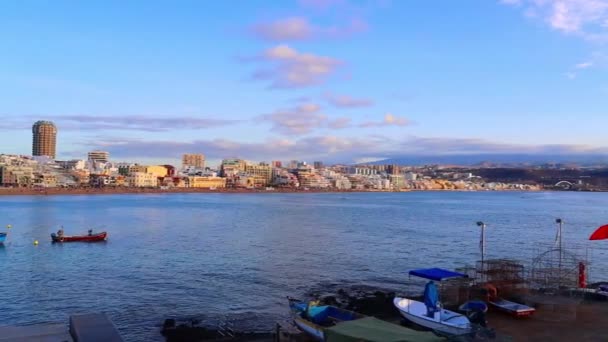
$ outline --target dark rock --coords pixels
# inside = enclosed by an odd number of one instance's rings
[[[322,302],[326,305],[339,306],[340,303],[337,300],[335,296],[333,296],[329,295],[331,296],[326,296],[321,299]]]
[[[163,331],[169,329],[174,329],[176,326],[176,320],[174,319],[166,319],[163,324]]]

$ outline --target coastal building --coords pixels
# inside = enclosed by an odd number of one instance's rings
[[[87,170],[71,170],[70,175],[74,181],[74,185],[88,185],[90,181],[90,172]]]
[[[90,174],[89,179],[89,185],[93,187],[103,187],[109,185],[110,181],[108,175],[102,174]]]
[[[187,177],[182,178],[180,177],[167,176],[165,177],[158,178],[159,185],[163,188],[182,188],[187,187],[187,186],[189,182],[186,181]]]
[[[320,175],[312,173],[302,173],[298,175],[298,179],[301,187],[308,188],[327,188],[331,186],[330,181],[326,178]]]
[[[154,175],[156,177],[164,177],[168,175],[168,170],[166,166],[159,165],[155,165],[153,166],[147,166],[145,169],[145,173]]]
[[[57,129],[54,123],[49,121],[38,121],[33,125],[32,130],[33,135],[32,154],[34,156],[46,156],[55,159],[56,155],[56,147]]]
[[[290,169],[294,169],[298,168],[299,162],[298,160],[291,160],[288,165],[289,170]]]
[[[135,173],[146,173],[147,167],[148,166],[136,164],[133,164],[128,166],[128,170],[127,175],[129,175]],[[120,166],[119,168],[119,173],[120,171]]]
[[[406,181],[416,181],[417,177],[417,174],[412,172],[408,172],[404,174],[404,177]]]
[[[57,187],[57,182],[58,184],[57,176],[54,174],[48,173],[44,173],[42,174],[36,174],[33,181],[33,186],[43,187],[46,188],[50,188]]]
[[[317,169],[318,170],[323,168],[323,162],[319,161],[314,161],[313,165],[315,169]]]
[[[192,188],[209,188],[207,189],[216,188],[226,188],[226,178],[218,177],[208,177],[190,176],[192,177],[187,177],[188,181],[188,186]]]
[[[401,173],[400,167],[397,165],[388,165],[386,168],[386,172],[389,174],[396,175]]]
[[[232,180],[233,184],[234,187],[239,188],[254,188],[255,186],[255,178],[250,176],[246,174],[241,174]]]
[[[405,183],[404,177],[403,175],[391,174],[390,176],[389,174],[389,179],[391,186],[395,189],[402,189]]]
[[[352,185],[350,181],[347,177],[341,176],[342,177],[337,177],[333,179],[332,180],[332,186],[337,189],[340,190],[348,190],[352,188]]]
[[[176,176],[177,172],[176,168],[175,167],[171,165],[165,164],[166,165],[162,165],[166,170],[166,176],[168,176],[172,177]]]
[[[280,161],[272,161],[271,164],[272,167],[275,168],[282,168],[282,162]]]
[[[272,167],[261,163],[258,165],[247,164],[245,167],[245,172],[251,177],[255,180],[253,182],[255,187],[264,187],[269,185],[271,181],[272,177]]]
[[[4,166],[0,166],[0,185],[5,186],[22,186],[26,187],[31,185],[33,183],[34,175],[34,171],[32,167],[26,166],[18,166],[6,165]]]
[[[205,168],[205,156],[202,154],[184,154],[182,157],[182,169],[187,169],[192,168],[202,170]]]
[[[67,170],[82,170],[86,169],[88,163],[84,160],[70,160],[68,161],[63,161],[57,163],[64,169]]]
[[[374,175],[378,174],[378,171],[376,169],[364,167],[351,167],[348,169],[348,173],[350,174],[361,175],[365,175],[369,176],[370,175]]]
[[[158,187],[158,177],[152,174],[141,172],[135,172],[127,177],[126,182],[130,187]]]
[[[107,163],[109,160],[109,152],[95,150],[97,151],[94,151],[88,152],[88,160],[95,163]]]
[[[224,159],[220,167],[220,172],[221,176],[226,177],[232,177],[237,175],[242,172],[245,172],[247,162],[241,159],[231,158],[233,159]]]
[[[283,169],[273,169],[273,174],[271,184],[275,186],[284,188],[285,187],[299,187],[299,182],[297,177],[293,174]]]

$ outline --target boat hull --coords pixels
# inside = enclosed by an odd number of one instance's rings
[[[350,321],[366,317],[365,315],[331,306],[321,306],[326,308],[327,317],[320,319],[324,322],[316,322],[310,317],[307,317],[306,311],[309,311],[309,306],[297,300],[288,297],[290,304],[290,309],[294,320],[294,324],[301,330],[318,341],[325,341],[325,329],[326,329],[336,323],[333,319],[337,319],[337,322]],[[325,326],[325,323],[330,323]]]
[[[528,317],[535,313],[535,309],[526,305],[521,304],[505,300],[500,300],[495,302],[491,301],[489,302],[494,308],[510,315],[514,317]]]
[[[436,318],[432,318],[425,315],[426,307],[424,303],[415,301],[409,299],[396,297],[394,300],[394,304],[404,318],[420,326],[431,329],[441,334],[456,336],[463,335],[471,333],[471,324],[465,316],[443,309],[438,313],[436,313]],[[441,315],[445,316],[450,315],[446,320],[441,320]],[[449,319],[454,317],[453,324],[448,323]]]
[[[324,333],[322,328],[308,321],[304,320],[300,318],[295,318],[294,321],[295,324],[299,329],[315,339],[315,340],[320,341],[324,341]]]
[[[54,234],[51,235],[52,241],[61,243],[66,242],[99,242],[107,240],[107,232],[102,232],[102,233],[90,235],[74,236],[64,236],[60,237]]]
[[[4,243],[5,239],[6,241],[7,234],[5,233],[0,233],[0,244]]]

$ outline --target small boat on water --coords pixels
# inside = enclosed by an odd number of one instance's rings
[[[420,326],[428,328],[442,335],[455,336],[470,334],[472,331],[472,326],[470,320],[465,315],[445,309],[440,305],[438,291],[434,281],[439,281],[456,278],[468,278],[468,275],[438,268],[433,268],[429,269],[410,270],[409,274],[415,276],[431,280],[425,285],[424,298],[424,302],[421,302],[406,298],[395,297],[393,304],[406,319]]]
[[[318,341],[329,342],[358,342],[362,341],[379,342],[402,342],[415,341],[428,342],[443,341],[445,340],[429,332],[417,331],[351,311],[328,305],[319,306],[317,302],[305,303],[288,297],[291,311],[294,317],[294,322],[298,328]]]
[[[67,236],[63,234],[62,228],[57,234],[53,233],[51,234],[52,242],[98,242],[107,240],[107,232],[101,232],[94,235],[91,230],[90,229],[87,235],[81,235]]]
[[[6,239],[7,235],[7,233],[0,233],[0,244],[3,244]]]

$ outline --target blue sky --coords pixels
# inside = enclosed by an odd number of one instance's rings
[[[36,1],[0,2],[0,153],[30,154],[32,122],[42,119],[55,121],[59,129],[58,158],[83,158],[90,149],[109,150],[116,161],[173,162],[186,152],[204,153],[212,162],[228,156],[261,161],[298,159],[348,162],[386,158],[403,154],[512,153],[607,153],[608,93],[608,0],[411,0],[327,0],[251,1]]]

